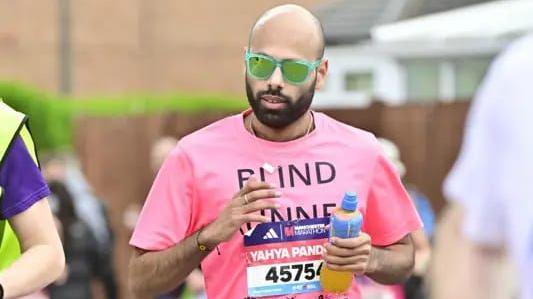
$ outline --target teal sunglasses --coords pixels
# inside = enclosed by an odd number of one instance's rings
[[[266,55],[254,53],[246,50],[245,60],[246,58],[247,71],[250,76],[256,79],[265,80],[271,77],[277,67],[280,67],[284,80],[289,83],[296,85],[303,84],[308,78],[310,73],[314,71],[321,63],[321,59],[311,62],[304,60],[300,60],[288,59],[278,60]]]

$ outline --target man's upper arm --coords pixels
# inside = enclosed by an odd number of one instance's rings
[[[135,247],[149,251],[166,249],[178,243],[187,236],[189,231],[193,212],[193,202],[194,192],[192,168],[189,158],[181,148],[177,147],[170,155],[164,163],[153,184],[139,217],[138,221],[129,244]]]
[[[395,242],[389,245],[383,246],[377,246],[385,249],[397,251],[395,250],[403,250],[412,249],[414,252],[414,245],[411,237],[411,233],[408,233],[408,234],[402,237],[402,238]]]
[[[364,221],[363,222],[363,230],[371,236],[373,245],[378,246],[386,246],[394,244],[403,239],[411,232],[421,228],[422,225],[414,205],[402,184],[396,171],[389,161],[381,154],[378,158],[373,180],[369,191]]]
[[[394,244],[408,245],[414,243],[412,242],[411,233],[408,234],[401,239],[395,243]]]

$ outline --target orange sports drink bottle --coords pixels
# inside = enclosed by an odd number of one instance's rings
[[[342,201],[341,206],[334,211],[330,219],[330,237],[345,238],[354,238],[358,236],[361,229],[363,218],[361,214],[357,209],[358,201],[356,194],[353,192],[346,192]],[[321,270],[320,279],[323,291],[330,293],[343,293],[348,291],[354,277],[353,273],[349,272],[341,272],[328,269],[325,265]]]

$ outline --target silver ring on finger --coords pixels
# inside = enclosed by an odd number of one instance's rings
[[[243,206],[244,205],[250,204],[249,203],[249,201],[247,197],[247,194],[246,194],[243,196],[244,202]]]

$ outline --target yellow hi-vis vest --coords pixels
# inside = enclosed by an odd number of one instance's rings
[[[37,165],[37,158],[33,141],[26,125],[27,119],[25,115],[14,110],[0,100],[0,168],[14,140],[17,136],[21,137],[34,161]],[[11,264],[20,256],[21,252],[20,245],[18,240],[8,221],[0,219],[0,272]],[[2,200],[3,191],[0,185],[0,204]]]

